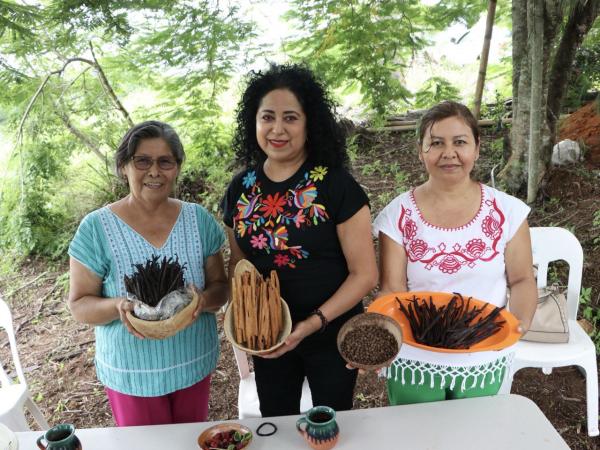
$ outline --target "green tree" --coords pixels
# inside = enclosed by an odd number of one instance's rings
[[[428,108],[444,100],[454,100],[456,101],[460,99],[459,90],[443,77],[435,76],[427,80],[416,94],[414,105],[418,108]]]
[[[529,174],[534,174],[529,180],[530,187],[528,196],[530,200],[537,192],[538,186],[548,170],[556,134],[556,129],[575,55],[600,12],[600,0],[541,0],[537,9],[529,6],[539,0],[514,1],[512,3],[513,38],[513,125],[511,131],[511,154],[499,177],[509,191],[514,192],[521,190],[526,186]],[[528,158],[528,150],[530,146],[530,124],[533,106],[532,95],[536,105],[541,105],[541,143],[537,145],[538,157]],[[540,59],[532,60],[532,55],[537,55],[533,44],[539,41],[528,38],[541,26],[543,45]],[[542,69],[541,89],[537,81],[532,84],[532,76],[535,77],[534,67]],[[532,91],[532,85],[536,87],[535,95]],[[541,91],[541,99],[535,98]]]
[[[12,37],[21,37],[30,36],[32,33],[32,23],[40,19],[37,7],[15,3],[14,1],[4,0],[0,0],[0,36],[3,36],[7,32],[12,34]]]
[[[21,255],[32,253],[51,256],[64,255],[65,246],[81,214],[107,200],[119,189],[110,169],[110,158],[119,139],[132,123],[154,118],[172,123],[182,136],[188,155],[187,171],[199,165],[208,166],[208,200],[214,204],[217,196],[222,194],[229,148],[229,129],[222,119],[219,97],[227,88],[238,64],[248,58],[241,46],[252,36],[253,24],[240,17],[237,7],[223,8],[217,4],[203,3],[196,5],[180,1],[154,2],[150,1],[90,2],[68,0],[52,2],[38,7],[40,22],[32,23],[29,32],[14,40],[8,32],[0,37],[0,51],[6,64],[0,64],[0,79],[4,88],[0,91],[0,107],[3,132],[15,138],[9,167],[0,183],[0,251],[14,250]]]
[[[329,86],[358,89],[369,111],[373,111],[380,116],[408,103],[411,95],[402,81],[404,71],[418,51],[430,44],[429,35],[456,22],[462,22],[471,27],[486,8],[486,1],[444,0],[432,6],[425,6],[418,2],[366,0],[292,0],[290,10],[286,16],[296,29],[303,30],[302,34],[284,47],[294,59],[308,62],[326,81]]]

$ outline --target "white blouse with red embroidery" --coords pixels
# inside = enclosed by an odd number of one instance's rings
[[[408,259],[407,270],[408,290],[413,291],[429,291],[456,292],[501,306],[506,303],[507,282],[505,270],[504,249],[528,215],[530,208],[520,200],[507,194],[487,186],[481,184],[481,201],[479,211],[469,222],[459,228],[442,228],[431,224],[424,219],[415,201],[413,190],[400,195],[384,208],[375,220],[373,228],[376,235],[382,232],[405,248]]]
[[[422,215],[415,201],[413,190],[401,194],[383,209],[373,224],[373,232],[377,237],[380,231],[402,246],[407,253],[407,279],[409,291],[423,291],[456,292],[500,306],[506,305],[507,284],[504,255],[505,248],[529,213],[530,209],[525,203],[518,199],[481,183],[481,199],[479,211],[468,223],[457,228],[442,228],[429,223]],[[424,358],[423,350],[416,352],[405,344],[399,356],[424,359],[431,363],[449,363],[448,357],[456,363],[476,364],[491,360],[498,356],[498,352],[480,352],[476,354],[466,354],[459,358],[458,354],[438,353]]]

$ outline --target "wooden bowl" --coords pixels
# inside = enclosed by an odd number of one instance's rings
[[[394,319],[382,314],[371,312],[355,315],[345,323],[338,332],[337,339],[337,344],[338,350],[343,359],[352,366],[360,369],[371,370],[376,370],[380,368],[389,366],[396,357],[397,353],[382,363],[373,365],[368,365],[356,362],[351,360],[342,352],[341,345],[346,335],[351,331],[361,326],[375,326],[380,327],[388,331],[395,338],[399,351],[403,341],[402,330],[399,325]]]
[[[254,350],[246,347],[236,342],[234,329],[232,308],[230,303],[227,307],[224,320],[224,329],[226,337],[231,343],[233,345],[246,353],[254,355],[259,355],[268,353],[278,348],[284,344],[285,340],[289,335],[291,333],[292,323],[290,312],[287,303],[281,298],[282,308],[282,328],[278,337],[276,344],[267,349],[261,350]]]
[[[282,308],[282,327],[276,343],[268,349],[260,350],[254,350],[246,347],[236,342],[235,337],[232,308],[232,303],[230,302],[226,309],[224,321],[224,330],[227,338],[234,346],[247,353],[253,355],[259,355],[268,353],[278,348],[284,344],[285,340],[291,332],[292,324],[291,315],[287,304],[282,297],[281,300]],[[253,271],[258,272],[255,266],[247,260],[243,259],[238,262],[234,270],[234,275],[238,276],[242,273],[248,271]]]
[[[236,431],[243,435],[248,433],[252,434],[250,429],[243,425],[235,423],[222,423],[210,427],[206,429],[199,435],[197,439],[198,447],[203,450],[209,450],[210,448],[207,444],[208,441],[213,438],[219,433],[232,431],[230,430]],[[252,440],[252,435],[250,438],[241,448],[247,448],[250,444]]]
[[[467,353],[500,350],[509,347],[518,341],[521,335],[518,331],[519,322],[514,315],[505,309],[500,312],[499,318],[505,322],[497,333],[483,340],[467,349],[450,349],[433,347],[418,343],[415,340],[408,320],[400,310],[396,298],[403,302],[407,306],[414,296],[427,299],[431,296],[432,300],[437,307],[447,304],[455,294],[438,292],[421,291],[419,292],[401,292],[388,294],[377,299],[367,308],[368,312],[377,312],[393,318],[401,327],[405,343],[411,346],[434,352],[451,353]],[[487,303],[471,297],[471,305],[481,307]],[[496,305],[488,304],[482,313],[487,314],[494,309]]]
[[[192,316],[198,304],[199,298],[198,294],[192,290],[192,299],[190,303],[173,316],[165,320],[151,321],[140,319],[136,317],[128,310],[126,316],[135,330],[147,338],[158,339],[164,339],[172,336],[189,325],[192,320]]]

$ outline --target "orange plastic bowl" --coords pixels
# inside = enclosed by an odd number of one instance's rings
[[[375,312],[389,316],[396,320],[401,326],[404,343],[411,346],[435,352],[452,353],[467,353],[500,350],[509,347],[518,341],[521,335],[518,330],[519,322],[514,315],[505,309],[500,312],[500,318],[505,321],[500,330],[495,334],[466,349],[449,349],[433,347],[417,343],[415,340],[408,320],[399,308],[396,298],[403,302],[406,307],[414,296],[420,299],[431,297],[437,308],[448,303],[455,294],[449,293],[421,291],[419,292],[401,292],[389,294],[376,299],[368,308],[367,312]],[[471,298],[471,304],[480,307],[484,306],[486,302]],[[492,311],[495,306],[489,303],[482,313],[486,314]]]

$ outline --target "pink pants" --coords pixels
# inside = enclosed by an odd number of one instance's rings
[[[208,414],[208,406],[210,382],[211,375],[209,375],[201,381],[189,387],[162,396],[152,397],[142,397],[123,394],[105,387],[115,422],[119,427],[124,426],[156,425],[163,424],[199,422],[206,421]]]

